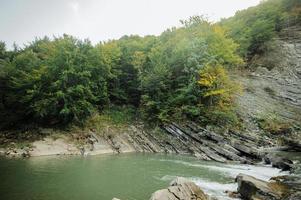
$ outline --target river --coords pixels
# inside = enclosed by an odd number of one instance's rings
[[[222,198],[226,198],[224,190],[235,190],[238,186],[234,183],[234,179],[238,173],[242,173],[249,174],[262,179],[267,180],[271,177],[283,174],[277,169],[266,166],[257,166],[233,164],[223,164],[214,162],[202,161],[192,157],[175,155],[145,154],[135,154],[107,155],[84,157],[75,156],[35,157],[27,159],[12,159],[0,158],[0,199],[11,200],[81,200],[85,199],[94,200],[110,200],[114,197],[124,200],[148,200],[155,190],[166,188],[173,179],[177,176],[187,177],[201,187],[205,192]]]

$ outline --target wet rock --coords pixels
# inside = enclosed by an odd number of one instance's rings
[[[240,198],[240,194],[238,192],[230,191],[225,191],[226,194],[231,198]]]
[[[272,164],[273,167],[281,169],[284,171],[290,171],[293,167],[293,162],[290,160],[276,155],[268,154],[264,156],[264,159],[263,159],[266,164]]]
[[[283,170],[284,171],[290,171],[292,168],[292,163],[288,163],[287,161],[280,158],[278,158],[278,159],[273,162],[272,161],[272,166]]]
[[[180,177],[172,181],[170,186],[166,189],[159,190],[152,194],[150,200],[207,200],[209,199],[207,195],[196,185],[188,180]]]
[[[256,199],[273,200],[281,200],[287,194],[288,188],[284,185],[280,183],[276,182],[268,182],[261,180],[255,178],[251,176],[242,174],[239,174],[236,178],[236,180],[238,184],[238,188],[237,190],[240,195],[243,199],[250,200]]]
[[[293,139],[295,140],[288,138],[284,138],[283,136],[282,141],[284,144],[285,145],[287,146],[289,150],[298,151],[296,152],[301,152],[301,144],[299,140],[297,139]]]

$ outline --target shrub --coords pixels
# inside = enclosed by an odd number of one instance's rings
[[[264,90],[266,92],[271,96],[275,96],[276,94],[276,93],[273,89],[269,87],[265,87]]]

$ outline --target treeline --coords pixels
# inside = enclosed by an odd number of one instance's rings
[[[230,37],[234,39],[234,41],[240,45],[239,50],[239,54],[247,60],[251,59],[255,54],[259,54],[263,53],[266,49],[265,44],[274,37],[283,29],[292,26],[297,25],[301,25],[301,0],[264,0],[257,6],[253,7],[243,10],[237,12],[233,17],[226,19],[220,20],[222,21],[218,23],[226,29]]]
[[[230,115],[229,120],[233,122],[232,105],[232,94],[237,91],[227,74],[227,69],[237,66],[243,62],[236,53],[237,45],[230,39],[226,37],[223,29],[199,17],[194,17],[184,22],[182,27],[167,30],[158,37],[152,36],[141,37],[137,36],[125,36],[120,39],[98,44],[94,46],[87,40],[82,41],[67,35],[52,39],[47,38],[37,39],[24,48],[7,51],[1,43],[1,73],[0,77],[1,85],[1,122],[3,126],[13,126],[21,122],[34,122],[44,124],[67,124],[71,122],[82,122],[94,112],[102,110],[111,104],[120,105],[130,105],[136,108],[145,119],[155,121],[166,121],[172,118],[189,117],[204,120],[218,120]]]
[[[235,17],[213,24],[201,17],[192,17],[188,20],[182,22],[182,27],[169,29],[158,36],[125,36],[119,39],[101,43],[93,46],[89,40],[80,40],[68,35],[51,39],[46,37],[41,39],[37,39],[23,48],[16,48],[11,51],[7,50],[4,43],[0,43],[0,128],[9,128],[26,123],[36,123],[44,125],[64,125],[72,123],[84,123],[85,119],[96,112],[101,112],[111,105],[130,106],[136,109],[145,120],[163,122],[188,118],[205,123],[212,123],[222,125],[236,124],[238,120],[234,110],[233,96],[240,91],[240,87],[228,76],[228,71],[243,64],[250,54],[257,53],[262,46],[271,36],[286,13],[300,17],[299,6],[300,1],[292,0],[272,0],[262,3],[258,6],[237,13]],[[283,2],[292,3],[284,6]]]

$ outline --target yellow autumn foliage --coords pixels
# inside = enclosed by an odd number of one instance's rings
[[[223,66],[219,65],[206,65],[199,73],[199,78],[198,83],[201,88],[202,92],[202,96],[206,104],[210,106],[215,106],[221,109],[226,109],[232,106],[233,102],[234,95],[241,92],[241,86],[230,79],[230,78],[227,71]]]

